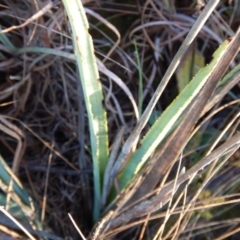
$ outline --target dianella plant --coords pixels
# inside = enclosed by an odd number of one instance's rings
[[[204,181],[190,201],[186,204],[177,220],[180,224],[190,207],[216,172],[239,147],[240,139],[240,133],[232,134],[226,142],[219,144],[221,139],[226,132],[222,133],[206,154],[195,164],[186,170],[182,163],[182,153],[203,122],[199,122],[203,116],[213,108],[220,99],[239,81],[240,65],[236,64],[230,72],[226,74],[229,66],[239,52],[240,40],[240,33],[239,29],[221,43],[213,54],[210,63],[205,66],[201,66],[192,79],[179,86],[179,94],[175,99],[162,113],[158,115],[151,127],[146,130],[146,126],[149,122],[158,101],[173,74],[183,59],[187,51],[199,32],[220,1],[210,0],[200,13],[198,18],[186,36],[182,44],[156,89],[147,106],[143,107],[142,103],[143,93],[141,64],[137,46],[135,42],[135,52],[137,60],[137,66],[139,77],[139,96],[137,105],[129,90],[114,73],[109,73],[103,62],[97,59],[94,53],[93,40],[89,33],[89,27],[84,8],[80,0],[63,0],[71,28],[74,47],[74,56],[70,56],[76,60],[77,68],[86,106],[91,144],[90,149],[93,166],[94,197],[93,220],[98,223],[91,234],[93,239],[111,238],[122,231],[136,225],[141,224],[153,213],[161,209],[166,213],[162,217],[161,226],[156,236],[160,237],[163,233],[166,223],[182,197],[186,202],[186,192],[189,185],[200,172],[211,166]],[[109,154],[109,134],[106,112],[102,104],[103,98],[103,89],[99,76],[99,71],[111,77],[118,85],[122,87],[131,101],[136,118],[135,126],[129,131],[129,135],[125,138],[127,130],[123,127],[118,133]],[[175,166],[175,177],[169,180],[168,176]],[[175,203],[172,202],[175,196],[179,196]],[[172,234],[174,230],[170,229],[168,235]]]

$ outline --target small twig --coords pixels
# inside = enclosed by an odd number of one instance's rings
[[[6,29],[0,31],[0,35],[2,33],[6,33],[16,29],[25,27],[26,26],[33,21],[37,19],[43,15],[50,9],[51,9],[53,5],[52,1],[49,1],[49,3],[39,11],[27,20],[24,23],[17,26],[12,26]]]

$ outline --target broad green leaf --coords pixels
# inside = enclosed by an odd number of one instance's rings
[[[108,143],[107,122],[106,113],[102,105],[103,97],[102,88],[99,79],[99,75],[97,67],[96,58],[94,54],[94,48],[92,39],[88,31],[89,27],[85,12],[82,5],[81,0],[62,0],[67,13],[72,31],[75,52],[77,63],[77,67],[79,71],[81,83],[83,89],[86,107],[87,109],[90,132],[91,147],[91,151],[93,163],[94,185],[94,220],[97,221],[100,216],[100,207],[102,186],[104,173],[108,158]]]
[[[224,53],[230,41],[226,40],[220,45],[218,49],[214,52],[212,61],[198,72],[196,75],[172,103],[160,116],[145,136],[140,143],[140,147],[137,149],[119,177],[119,181],[121,188],[124,188],[129,182],[132,178],[141,168],[145,163],[149,157],[156,148],[173,129],[176,123],[181,117],[184,111],[189,105],[197,95],[207,81],[217,63],[221,60]]]

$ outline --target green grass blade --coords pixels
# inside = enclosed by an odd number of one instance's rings
[[[138,51],[137,45],[135,40],[134,39],[134,44],[135,52],[137,63],[138,68],[139,82],[139,87],[138,98],[138,102],[139,116],[143,115],[142,114],[142,110],[143,96],[143,77],[141,64],[140,57]]]
[[[2,42],[2,44],[10,50],[13,51],[16,49],[15,47],[9,39],[5,33],[0,33],[0,42]],[[0,24],[0,26],[0,32],[2,29]]]
[[[100,215],[101,190],[104,172],[108,158],[108,145],[107,124],[106,113],[102,105],[103,96],[97,68],[96,60],[93,49],[93,44],[92,39],[88,32],[88,23],[82,4],[80,0],[63,0],[64,5],[69,19],[72,30],[75,53],[77,60],[77,65],[80,75],[88,116],[90,132],[91,146],[91,150],[93,162],[94,186],[94,220],[97,221]]]
[[[6,204],[6,193],[8,192],[10,182],[13,181],[12,184],[11,200],[8,203],[9,210],[16,218],[16,216],[23,221],[23,222],[28,221],[28,223],[34,223],[34,225],[37,229],[41,230],[42,228],[40,221],[37,215],[37,211],[35,208],[35,204],[33,204],[33,200],[17,179],[17,177],[11,178],[15,175],[14,174],[2,157],[0,154],[0,188],[5,194],[1,194],[0,197],[0,203],[2,206]],[[33,220],[33,216],[35,216],[34,221]]]
[[[218,83],[217,87],[221,87],[221,86],[225,85],[228,80],[229,79],[236,73],[240,71],[240,64],[237,64],[229,73],[225,75],[223,79]]]
[[[30,53],[38,53],[49,54],[65,58],[75,61],[76,61],[76,56],[74,54],[51,48],[35,47],[24,47],[26,48],[21,48],[15,49],[15,53],[17,54]]]

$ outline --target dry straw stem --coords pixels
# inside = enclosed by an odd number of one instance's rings
[[[236,84],[240,82],[240,64],[238,64],[230,73],[225,76],[223,80],[225,79],[229,79],[228,80],[225,84],[219,86],[214,93],[214,94],[209,102],[202,112],[201,115],[202,116],[207,112],[226,95]],[[228,75],[231,74],[231,77],[228,78]]]
[[[111,185],[110,187],[109,177],[109,173],[112,168],[113,165],[119,151],[119,150],[121,143],[125,130],[125,128],[121,128],[115,139],[114,143],[106,168],[104,176],[103,192],[102,195],[102,208],[105,206],[109,192]]]
[[[189,206],[191,207],[185,210],[189,213],[190,213],[194,211],[197,211],[215,207],[223,207],[224,205],[237,204],[240,202],[239,198],[232,200],[231,199],[235,197],[235,198],[240,196],[239,194],[232,194],[224,196],[224,202],[222,201],[223,197],[222,196],[208,199],[204,200],[198,200],[194,206]],[[112,235],[110,236],[116,235],[116,234],[125,230],[143,223],[146,221],[146,218],[141,218],[141,219],[122,226],[115,229],[111,231],[106,232],[100,236],[104,238],[105,234],[109,236]],[[163,218],[166,216],[166,211],[156,214],[152,215],[149,219],[150,220],[154,220],[158,219]],[[183,211],[183,205],[176,208],[174,212],[172,212],[172,215],[177,215],[182,213]],[[207,228],[213,225],[216,225],[216,222],[206,222],[208,223],[203,223],[201,224],[203,228],[205,227]],[[194,228],[194,227],[189,228],[191,229],[184,229],[182,233],[184,233],[200,228],[198,227]],[[238,221],[239,223],[240,219],[236,219],[237,223]],[[223,222],[228,222],[228,220],[224,220]],[[230,222],[233,220],[230,220],[229,224],[230,226]],[[211,202],[213,203],[208,203]]]
[[[77,225],[75,221],[71,215],[71,214],[68,213],[68,215],[71,221],[76,229],[83,240],[87,240],[86,239],[79,227]]]
[[[176,191],[181,184],[187,181],[192,179],[196,174],[216,159],[226,154],[233,149],[237,150],[240,144],[240,133],[238,133],[230,139],[215,150],[209,155],[205,157],[199,162],[190,169],[184,174],[180,176],[177,180],[176,187],[174,188],[175,181],[171,182],[164,186],[160,193],[154,196],[147,200],[145,200],[130,209],[125,212],[121,213],[119,216],[114,219],[110,220],[109,225],[110,228],[113,229],[123,224],[126,224],[129,220],[149,214],[151,212],[155,211],[166,204],[172,197],[173,193],[173,189]]]
[[[0,207],[0,211],[1,211],[9,218],[23,231],[31,240],[34,240],[37,239],[33,237],[24,226],[23,227],[21,223],[20,223],[13,217],[2,207]]]

